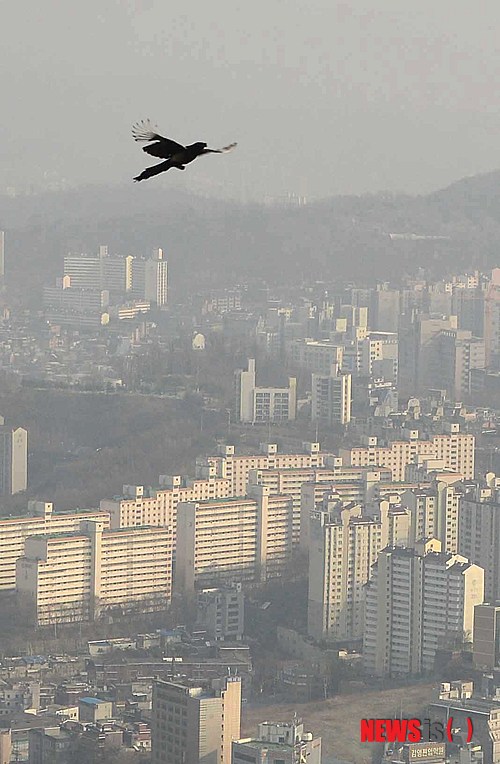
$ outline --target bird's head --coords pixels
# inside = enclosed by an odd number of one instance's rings
[[[193,148],[200,152],[204,150],[207,146],[207,143],[201,142],[195,142],[197,143],[193,144]]]

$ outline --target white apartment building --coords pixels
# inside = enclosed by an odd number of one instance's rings
[[[16,590],[16,560],[25,554],[25,543],[28,537],[41,534],[73,532],[79,528],[82,520],[93,520],[102,522],[105,527],[109,527],[109,513],[95,510],[75,510],[54,512],[52,502],[28,501],[28,514],[18,517],[8,517],[0,518],[0,590]]]
[[[409,527],[409,518],[406,510],[396,509],[397,521],[388,521],[392,512],[388,502],[381,502],[378,516],[363,516],[361,505],[348,505],[334,504],[325,511],[320,511],[311,516],[310,525],[308,618],[308,634],[318,640],[328,638],[337,640],[358,639],[363,635],[364,586],[369,580],[371,570],[379,552],[389,537],[394,545],[407,543]]]
[[[327,471],[318,471],[315,476],[317,482],[304,482],[301,487],[300,506],[300,546],[305,551],[309,551],[310,531],[310,516],[320,509],[324,500],[337,500],[344,504],[351,503],[369,505],[378,498],[383,498],[378,494],[381,487],[386,487],[392,476],[391,470],[373,470],[369,468],[359,468],[345,467],[341,465],[333,468],[333,477],[327,478]],[[340,458],[336,459],[341,462]]]
[[[288,496],[292,499],[293,513],[293,546],[301,545],[301,500],[302,486],[307,483],[316,483],[320,481],[333,481],[336,474],[335,470],[329,467],[320,468],[308,467],[297,468],[279,469],[274,468],[264,469],[250,469],[248,476],[247,488],[253,485],[263,485],[269,487],[271,495],[279,494]]]
[[[64,259],[64,277],[70,286],[80,290],[108,291],[120,296],[131,290],[132,276],[132,262],[134,258],[130,256],[109,255],[107,246],[100,245],[98,255],[76,254],[68,254]]]
[[[260,453],[240,455],[235,452],[234,445],[220,445],[218,455],[199,457],[196,461],[196,477],[205,476],[208,470],[212,469],[216,477],[230,480],[232,493],[233,496],[244,496],[246,492],[250,470],[255,469],[263,470],[270,469],[311,468],[324,467],[328,458],[333,458],[333,455],[326,452],[321,452],[319,443],[303,443],[303,453],[290,454],[286,453],[279,453],[277,445],[263,443],[260,448]]]
[[[155,610],[166,606],[171,597],[172,577],[172,532],[170,528],[139,527],[115,530],[107,529],[102,521],[81,521],[80,530],[29,537],[25,543],[25,555],[16,561],[16,590],[25,602],[32,606],[34,622],[38,625],[91,620],[114,607],[122,612]]]
[[[248,497],[216,500],[207,502],[187,502],[179,505],[177,516],[176,574],[175,586],[180,591],[191,591],[197,586],[203,588],[233,581],[251,582],[267,580],[280,574],[290,558],[292,550],[293,506],[290,496],[272,495],[268,486],[250,486]]]
[[[433,480],[429,486],[416,489],[409,489],[401,494],[401,504],[410,511],[411,525],[410,546],[414,546],[416,542],[429,538],[435,538],[440,540],[442,551],[453,554],[459,551],[458,539],[459,531],[459,515],[462,492],[459,488],[439,480]]]
[[[202,501],[225,498],[233,495],[231,482],[228,478],[208,477],[188,479],[178,475],[171,476],[160,476],[160,489],[148,491],[144,486],[123,485],[123,496],[110,499],[105,499],[100,501],[100,509],[109,513],[111,528],[131,527],[145,525],[158,526],[172,526],[175,535],[177,508],[179,502]],[[213,474],[216,469],[208,467],[205,473]]]
[[[133,258],[131,265],[131,291],[134,297],[146,300],[160,309],[167,304],[168,296],[168,263],[161,248],[157,248],[153,252],[150,258]]]
[[[474,463],[475,439],[473,435],[460,433],[458,424],[452,424],[450,428],[450,433],[435,435],[428,440],[420,440],[416,437],[411,436],[407,439],[390,442],[385,446],[379,445],[376,436],[365,436],[366,445],[359,446],[348,449],[340,449],[340,455],[345,463],[354,466],[381,466],[391,468],[394,481],[403,481],[405,477],[405,470],[407,465],[414,463],[421,457],[433,458],[443,460],[444,468],[463,474],[466,479],[474,479]]]
[[[484,571],[461,556],[442,553],[438,540],[428,540],[417,545],[415,549],[387,547],[380,552],[366,590],[363,655],[366,670],[376,676],[414,674],[432,671],[437,649],[453,638],[462,641],[465,632],[472,633],[474,606],[483,602],[484,594]]]
[[[262,387],[256,385],[255,359],[248,359],[248,371],[239,370],[235,372],[235,396],[236,402],[235,407],[238,420],[244,423],[258,423],[292,421],[296,416],[296,378],[289,378],[288,388]]]
[[[0,496],[12,495],[27,489],[28,475],[28,431],[21,427],[11,427],[5,424],[4,418],[0,416]]]
[[[338,371],[338,366],[333,366],[328,377],[313,373],[311,382],[312,398],[311,417],[313,421],[321,422],[330,426],[340,425],[345,427],[351,420],[352,398],[352,375],[348,373],[342,373]]]

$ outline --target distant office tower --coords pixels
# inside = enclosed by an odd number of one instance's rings
[[[491,280],[486,292],[485,299],[484,328],[484,333],[486,353],[486,366],[496,369],[500,369],[500,268],[495,268],[492,272]]]
[[[473,663],[476,669],[490,671],[500,666],[500,604],[494,604],[484,603],[475,606],[474,611],[474,616],[472,640],[473,648]]]
[[[485,369],[485,343],[484,339],[472,336],[470,331],[452,329],[454,330],[445,330],[439,334],[436,341],[440,362],[438,369],[433,381],[441,388],[445,389],[452,399],[460,401],[463,397],[471,394],[471,372]]]
[[[248,370],[238,370],[235,374],[236,412],[237,419],[242,422],[252,422],[254,413],[253,409],[254,405],[254,399],[253,395],[256,384],[256,368],[255,359],[248,359]]]
[[[291,722],[264,722],[259,724],[257,737],[238,740],[232,744],[232,764],[258,764],[297,764],[304,762],[311,764],[321,764],[321,737],[316,737],[310,732],[305,732],[303,722],[299,719],[295,719]]]
[[[0,286],[4,284],[5,270],[5,232],[2,230],[0,230]]]
[[[378,284],[376,291],[371,291],[370,314],[370,327],[374,330],[380,332],[397,332],[399,327],[400,307],[400,293],[396,290],[389,289],[387,285]]]
[[[212,686],[200,686],[163,681],[156,681],[153,686],[152,725],[152,764],[231,764],[231,743],[240,738],[241,702],[241,682],[239,677],[231,676],[221,680],[213,680]]]
[[[98,255],[76,254],[68,254],[64,259],[64,277],[69,278],[69,286],[75,289],[92,290],[99,292],[107,291],[116,296],[122,296],[131,289],[132,277],[132,267],[133,257],[112,256],[108,255],[108,246],[100,245]]]
[[[395,509],[404,522],[394,523],[391,519],[391,510],[388,502],[381,502],[379,516],[363,516],[361,505],[344,505],[333,500],[327,510],[314,513],[310,519],[308,619],[308,634],[319,641],[327,637],[337,640],[359,639],[363,633],[364,588],[370,577],[370,572],[380,550],[391,537],[391,544],[408,543],[409,515],[405,510]]]
[[[142,298],[149,301],[155,306],[161,308],[167,304],[168,292],[168,265],[167,261],[164,257],[163,250],[159,248],[154,250],[152,255],[149,259],[139,258],[134,258],[131,265],[131,274],[132,292],[135,297]]]
[[[457,329],[458,322],[456,316],[420,314],[412,317],[411,321],[401,330],[399,337],[399,368],[400,382],[405,389],[416,391],[436,386],[435,379],[439,379],[440,369],[440,361],[438,337],[442,331]]]
[[[288,388],[256,387],[255,359],[248,359],[248,370],[238,370],[235,374],[235,407],[238,420],[244,423],[252,423],[277,422],[294,420],[296,416],[296,378],[289,378],[289,384]]]
[[[51,323],[82,328],[97,328],[103,323],[109,303],[109,293],[98,289],[86,289],[70,286],[70,277],[65,277],[60,284],[53,287],[45,286],[43,292],[43,299],[45,316]]]
[[[485,570],[485,598],[490,602],[500,601],[500,480],[490,473],[487,477],[489,485],[478,485],[467,486],[460,505],[458,540],[458,552]]]
[[[451,644],[462,644],[466,635],[472,634],[474,607],[484,601],[484,569],[468,562],[465,558],[440,552],[440,543],[436,540],[429,540],[412,549],[387,547],[380,552],[366,591],[363,652],[366,671],[377,676],[413,674],[432,671],[437,650]]]
[[[384,332],[370,332],[367,336],[359,340],[357,344],[359,356],[359,375],[389,382],[396,383],[398,379],[398,336],[396,333]]]
[[[452,307],[451,311],[452,315],[457,315],[459,329],[471,331],[473,337],[484,337],[485,299],[486,292],[483,285],[470,288],[454,288],[452,296]]]
[[[28,433],[23,427],[12,428],[4,424],[4,418],[0,416],[0,495],[7,496],[26,490],[28,475]]]
[[[295,339],[290,344],[290,355],[293,365],[321,375],[330,375],[332,366],[336,365],[340,368],[342,367],[343,353],[343,345],[326,340],[320,341],[308,339]]]
[[[324,376],[312,373],[312,400],[311,417],[313,422],[321,422],[329,426],[346,425],[350,422],[352,401],[351,386],[352,376],[348,373],[343,374],[339,371],[337,366],[333,366],[329,376]]]

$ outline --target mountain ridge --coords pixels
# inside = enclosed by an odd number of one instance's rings
[[[0,197],[0,227],[6,230],[6,282],[39,296],[42,283],[51,283],[62,271],[62,257],[69,251],[95,251],[101,242],[109,245],[110,251],[125,254],[145,254],[155,246],[163,246],[169,259],[172,280],[188,292],[258,277],[277,283],[299,283],[309,279],[357,279],[363,281],[396,279],[422,265],[439,275],[457,267],[488,268],[498,264],[500,245],[500,170],[460,179],[444,188],[425,195],[391,194],[344,195],[322,199],[303,206],[245,204],[201,196],[163,186],[137,190],[137,186],[93,186],[16,198]],[[394,242],[389,233],[448,237],[445,242]]]

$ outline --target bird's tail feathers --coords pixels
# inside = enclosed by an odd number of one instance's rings
[[[159,128],[148,119],[145,120],[142,120],[134,124],[132,128],[132,135],[135,141],[150,141],[155,139],[159,137],[157,132]]]
[[[233,150],[238,144],[234,142],[230,144],[215,151],[218,153],[225,153]]]

